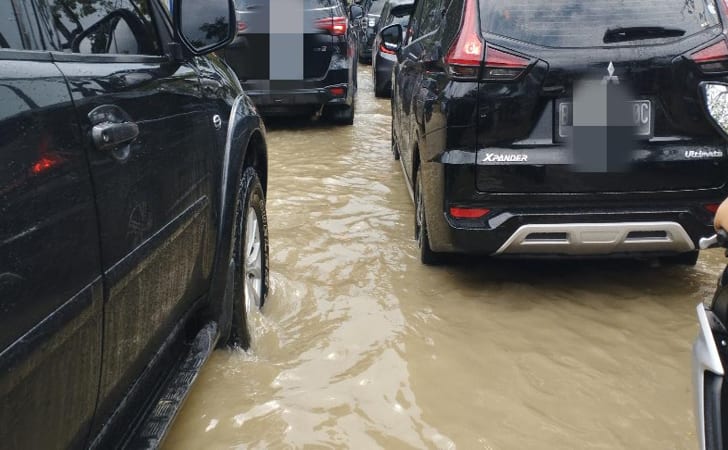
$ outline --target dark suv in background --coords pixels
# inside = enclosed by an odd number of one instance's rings
[[[264,302],[268,284],[268,253],[265,199],[267,172],[266,134],[263,123],[229,67],[212,53],[234,38],[235,13],[229,0],[175,0],[175,20],[159,0],[0,1],[0,335],[0,447],[5,449],[154,448],[159,445],[203,365],[217,344],[249,344],[248,314]]]
[[[370,63],[372,59],[372,46],[378,30],[378,24],[380,16],[386,2],[386,0],[364,0],[360,3],[364,12],[364,16],[360,23],[360,32],[358,38],[359,61],[366,63]]]
[[[392,73],[393,67],[397,60],[396,51],[387,47],[386,43],[382,41],[380,33],[377,33],[372,48],[372,72],[374,91],[375,97],[391,97],[391,91]],[[405,30],[410,20],[410,16],[414,8],[414,0],[386,0],[386,2],[379,19],[376,28],[380,30],[391,24],[398,24]]]
[[[416,206],[415,228],[423,263],[436,263],[443,252],[470,252],[502,256],[621,256],[662,257],[692,265],[698,257],[698,238],[712,233],[711,221],[718,203],[727,196],[726,133],[728,129],[728,54],[726,2],[670,0],[628,3],[612,0],[420,0],[404,34],[398,24],[381,30],[382,37],[398,55],[393,90],[393,152],[400,157]]]
[[[321,112],[324,116],[337,123],[352,124],[355,112],[355,99],[357,88],[357,61],[355,32],[351,26],[351,21],[361,19],[361,8],[353,5],[349,12],[342,0],[302,0],[294,2],[285,2],[274,0],[235,0],[238,23],[238,36],[221,54],[234,70],[247,93],[263,115],[275,115],[310,114]]]

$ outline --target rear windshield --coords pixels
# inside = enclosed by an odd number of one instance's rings
[[[715,0],[480,0],[481,24],[483,31],[549,47],[592,47],[610,45],[634,45],[643,42],[656,43],[680,39],[716,25],[720,23]],[[668,28],[671,33],[659,33],[646,40],[644,34],[638,39],[621,39],[616,43],[606,31],[620,28],[638,30],[646,27]]]
[[[240,11],[244,11],[250,9],[255,9],[260,6],[261,3],[268,3],[272,0],[235,0],[236,9]],[[339,0],[304,0],[304,7],[307,9],[311,9],[336,6],[336,5]]]

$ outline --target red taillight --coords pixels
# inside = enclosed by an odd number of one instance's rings
[[[695,52],[690,55],[690,59],[697,63],[702,72],[709,73],[719,73],[728,71],[728,43],[723,38],[720,41],[710,46]]]
[[[345,17],[335,17],[331,18],[324,18],[317,20],[316,24],[317,28],[327,31],[330,35],[338,36],[346,34],[348,26],[348,19]]]
[[[483,58],[484,43],[480,35],[480,26],[477,19],[478,16],[476,0],[466,0],[464,16],[462,26],[454,43],[449,50],[445,59],[450,75],[457,78],[477,78],[481,62]]]
[[[246,31],[248,27],[248,25],[244,22],[238,19],[237,26],[238,33],[242,33]]]
[[[704,205],[705,209],[709,212],[714,215],[716,214],[720,204],[716,203],[717,204],[710,204]]]
[[[450,207],[450,214],[453,218],[460,219],[475,219],[483,217],[490,213],[490,209],[480,208]]]
[[[331,95],[337,97],[341,97],[345,96],[347,90],[343,87],[338,86],[336,87],[332,87],[328,89]]]
[[[486,47],[483,77],[482,78],[486,80],[513,80],[517,78],[528,68],[530,61],[526,58],[509,53],[492,47],[488,45]]]

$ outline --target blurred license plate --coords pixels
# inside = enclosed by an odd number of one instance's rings
[[[648,100],[630,101],[632,114],[633,123],[635,127],[635,131],[638,136],[652,137],[653,133],[652,124],[652,114],[651,101]],[[557,112],[556,116],[558,133],[560,139],[570,137],[573,125],[573,107],[571,102],[564,101],[557,104]]]

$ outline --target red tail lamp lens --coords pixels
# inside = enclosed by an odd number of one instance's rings
[[[712,214],[716,214],[720,204],[715,203],[717,204],[709,204],[705,205],[705,209],[711,213]]]
[[[387,48],[386,47],[383,43],[381,46],[380,44],[380,52],[385,54],[389,54],[393,55],[397,53],[396,52]]]
[[[474,208],[454,207],[450,207],[450,214],[453,218],[460,219],[475,219],[483,217],[490,213],[490,209],[480,208]]]
[[[331,18],[324,18],[317,20],[316,24],[319,29],[326,30],[330,35],[338,36],[346,34],[348,26],[348,19],[345,17],[335,17]]]
[[[345,95],[347,90],[343,87],[331,87],[333,88],[329,88],[329,91],[332,96],[340,97]]]
[[[457,38],[445,57],[445,61],[448,66],[449,73],[454,77],[463,78],[473,78],[477,77],[483,54],[484,44],[480,36],[480,25],[477,20],[478,14],[476,0],[466,0],[463,22]]]
[[[718,73],[728,71],[728,44],[723,38],[722,40],[710,46],[696,52],[690,55],[690,59],[694,61],[704,73]]]

